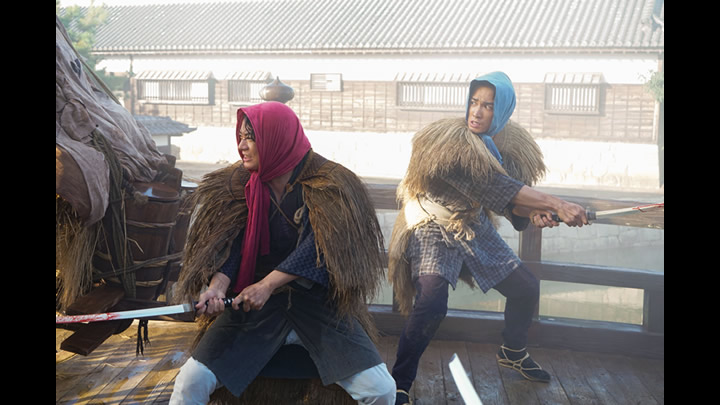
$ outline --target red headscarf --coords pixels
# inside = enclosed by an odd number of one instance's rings
[[[248,210],[248,217],[244,237],[241,263],[234,290],[237,294],[254,282],[255,265],[258,253],[263,256],[269,253],[269,224],[268,220],[270,201],[270,190],[266,182],[290,171],[300,162],[311,147],[298,118],[292,109],[279,102],[268,102],[237,110],[236,141],[240,144],[240,130],[243,119],[246,115],[254,131],[259,160],[258,170],[251,173],[250,178],[245,187],[245,193]]]

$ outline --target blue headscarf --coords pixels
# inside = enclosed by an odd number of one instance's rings
[[[465,119],[468,120],[469,112],[470,99],[478,86],[482,82],[490,83],[495,88],[494,111],[493,119],[489,128],[485,133],[479,135],[492,154],[494,155],[501,164],[503,163],[501,154],[494,143],[492,137],[503,129],[509,120],[514,110],[516,103],[516,98],[514,88],[510,79],[504,72],[492,72],[479,77],[473,80],[470,84],[469,94],[466,105],[466,114]]]

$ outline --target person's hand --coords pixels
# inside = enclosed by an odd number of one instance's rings
[[[567,225],[572,227],[576,226],[581,227],[588,224],[587,216],[585,208],[577,204],[569,202],[563,201],[563,202],[558,209],[557,214],[560,219]]]
[[[251,310],[260,310],[268,300],[274,290],[274,288],[268,283],[263,280],[245,288],[244,290],[233,299],[232,306],[235,310],[238,310],[241,302],[245,312],[249,312]]]
[[[551,228],[559,225],[560,224],[552,219],[552,212],[543,210],[532,210],[528,216],[530,219],[532,224],[537,227],[542,228],[546,227]]]
[[[225,297],[224,293],[213,288],[209,288],[200,295],[196,308],[197,317],[204,314],[207,316],[214,316],[223,312],[225,307],[222,301]]]
[[[548,227],[557,226],[559,222],[552,219],[552,212],[556,212],[559,220],[566,223],[569,226],[582,226],[588,224],[586,212],[584,208],[577,204],[566,201],[559,198],[536,190],[528,186],[523,186],[511,201],[514,206],[513,211],[517,215],[522,215],[523,212],[531,212],[527,215],[534,225],[541,227]]]

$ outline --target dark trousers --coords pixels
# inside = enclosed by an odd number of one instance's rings
[[[449,283],[441,277],[433,275],[419,276],[415,283],[417,292],[414,305],[399,341],[396,361],[392,371],[398,389],[409,390],[416,376],[419,362],[422,355],[447,313]],[[539,280],[522,264],[494,288],[506,297],[506,302],[504,314],[505,324],[502,334],[505,346],[520,350],[526,346],[528,332],[539,297]]]

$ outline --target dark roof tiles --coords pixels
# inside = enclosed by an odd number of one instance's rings
[[[98,29],[94,52],[310,52],[317,51],[350,52],[441,50],[482,52],[487,51],[540,51],[601,49],[606,50],[662,52],[664,48],[664,1],[657,0],[345,0],[248,0],[236,2],[108,7],[109,21]]]

